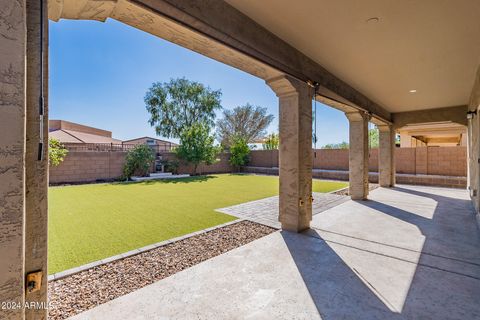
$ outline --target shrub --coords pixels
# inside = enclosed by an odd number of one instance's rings
[[[128,151],[125,162],[123,170],[124,178],[128,179],[134,175],[143,176],[147,175],[155,159],[154,151],[150,147],[146,145],[136,145],[133,149]]]
[[[174,174],[178,174],[179,161],[175,159],[170,159],[172,160],[165,160],[161,163],[165,166],[164,167],[165,172],[170,172]]]
[[[232,166],[236,167],[239,172],[240,167],[245,165],[248,163],[249,159],[250,150],[249,148],[246,140],[242,138],[238,137],[234,138],[232,143],[230,147],[230,157],[229,161]]]
[[[269,135],[268,135],[265,140],[263,144],[263,149],[266,150],[277,150],[279,146],[279,136],[280,135],[273,133]]]
[[[52,166],[57,166],[62,162],[63,162],[65,158],[68,153],[68,151],[62,143],[58,140],[53,138],[49,138],[48,154],[49,160],[49,164]]]
[[[209,127],[205,124],[197,123],[182,131],[180,135],[180,145],[175,150],[177,157],[193,165],[193,175],[197,175],[197,168],[199,164],[204,163],[208,165],[212,164],[218,161],[217,156],[221,151],[221,147],[214,145],[214,137],[210,135]]]

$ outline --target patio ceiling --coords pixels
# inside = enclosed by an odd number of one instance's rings
[[[391,112],[399,112],[443,107],[467,104],[473,83],[476,69],[480,61],[480,43],[478,36],[480,32],[480,0],[449,1],[427,0],[422,1],[348,0],[341,1],[309,0],[294,2],[287,0],[225,0],[230,4],[358,90],[375,102]],[[409,90],[417,90],[413,94]]]

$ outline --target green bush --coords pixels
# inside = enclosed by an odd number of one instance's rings
[[[128,179],[134,175],[143,176],[147,176],[151,167],[155,160],[154,152],[149,146],[145,145],[136,145],[133,149],[128,151],[125,162],[123,170],[124,178]]]
[[[199,164],[203,163],[210,165],[218,161],[217,156],[221,151],[221,147],[214,145],[214,137],[210,135],[210,128],[205,124],[197,123],[182,131],[180,135],[180,145],[174,150],[178,158],[187,162],[193,165],[192,175],[197,175],[197,168]]]
[[[68,151],[62,143],[58,140],[53,138],[49,138],[48,154],[49,160],[49,164],[52,166],[57,166],[62,162],[63,162],[65,158],[68,153]]]
[[[246,140],[242,138],[238,137],[234,138],[232,143],[230,147],[230,157],[229,161],[231,165],[235,167],[239,170],[241,166],[245,166],[249,161],[249,157],[250,151]]]
[[[274,133],[268,135],[265,140],[263,144],[263,149],[266,150],[277,150],[279,147],[279,135]]]
[[[175,159],[170,159],[172,160],[166,160],[162,161],[162,163],[164,166],[165,173],[166,172],[170,172],[174,174],[178,174],[179,162],[179,161]]]

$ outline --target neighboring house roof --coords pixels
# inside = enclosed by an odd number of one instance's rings
[[[56,139],[63,143],[108,143],[121,144],[123,141],[114,138],[97,135],[76,131],[70,130],[63,130],[59,130],[53,131],[49,133],[51,137]]]
[[[117,139],[112,138],[112,133],[109,131],[62,120],[49,120],[49,136],[58,140],[63,143],[84,143],[95,144],[104,143],[108,144],[112,143],[121,145],[122,141]]]
[[[149,139],[158,141],[166,143],[168,143],[175,146],[179,144],[173,142],[156,138],[152,137],[145,136],[143,137],[136,138],[134,139],[125,140],[122,142],[126,143],[135,141],[145,139]]]
[[[63,143],[82,143],[82,141],[76,138],[70,134],[62,130],[57,130],[49,133],[49,137],[57,140]]]

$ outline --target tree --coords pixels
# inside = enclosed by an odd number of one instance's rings
[[[197,123],[203,123],[210,127],[214,126],[214,121],[216,116],[215,111],[221,108],[221,90],[212,90],[200,83],[191,81],[183,78],[172,79],[167,83],[154,83],[147,92],[144,99],[147,110],[150,114],[149,124],[155,128],[156,134],[162,136],[170,138],[179,138],[184,129],[188,128]]]
[[[279,147],[279,135],[274,133],[268,135],[264,141],[262,145],[263,149],[266,150],[277,150]]]
[[[350,144],[344,141],[343,142],[335,144],[328,144],[323,146],[322,149],[348,149]]]
[[[199,164],[203,163],[210,165],[216,162],[218,154],[221,152],[221,146],[214,146],[214,137],[210,135],[209,127],[203,123],[195,123],[190,127],[183,130],[180,135],[180,145],[175,150],[176,154],[178,158],[190,163],[193,164],[193,175],[196,175],[198,166]]]
[[[140,176],[146,176],[155,160],[154,151],[147,145],[144,144],[136,146],[132,149],[128,151],[125,162],[123,170],[124,174],[124,178],[129,179],[133,174]]]
[[[239,137],[244,139],[248,143],[254,143],[266,134],[266,129],[273,120],[274,116],[270,114],[267,114],[267,108],[263,108],[259,106],[253,106],[247,103],[246,105],[237,107],[232,110],[223,110],[223,118],[217,121],[217,138],[221,143],[222,145],[227,147],[231,145],[234,137]]]
[[[63,162],[68,153],[68,151],[62,143],[58,140],[53,138],[49,138],[48,142],[49,142],[48,154],[49,158],[49,164],[52,166],[57,166],[62,162]]]
[[[369,144],[371,148],[378,148],[379,144],[379,132],[377,127],[371,129],[370,128],[368,132],[369,140]]]
[[[379,132],[377,127],[368,130],[369,147],[373,148],[377,148],[379,145]],[[348,143],[344,141],[344,142],[336,144],[328,144],[323,146],[322,148],[325,149],[348,149],[349,147],[349,143]]]
[[[238,171],[241,166],[244,166],[248,163],[249,159],[250,149],[245,139],[240,137],[235,137],[232,139],[232,143],[230,147],[230,157],[229,161],[232,166],[236,167]]]

